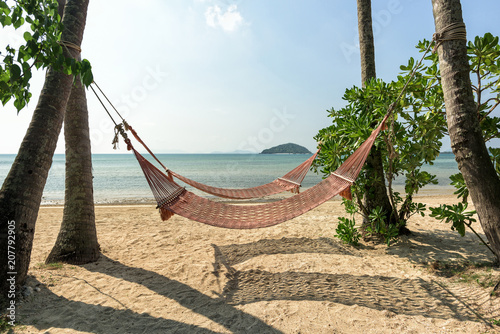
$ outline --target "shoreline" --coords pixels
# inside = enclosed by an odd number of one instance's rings
[[[288,192],[285,192],[260,198],[240,200],[234,200],[221,198],[211,195],[207,195],[195,189],[194,191],[197,195],[219,202],[235,204],[260,203],[266,203],[278,200],[281,200],[295,195]],[[152,195],[151,194],[151,197],[125,198],[98,199],[93,201],[95,206],[110,205],[110,206],[131,205],[157,205]],[[435,186],[421,189],[419,193],[415,194],[413,198],[443,196],[457,197],[453,193],[456,189],[450,186]],[[46,200],[42,199],[40,206],[45,207],[64,206],[64,199]],[[393,188],[396,191],[403,193],[404,189],[398,186]],[[340,200],[340,196],[335,196],[330,200]],[[310,188],[301,188],[301,192],[305,191]],[[193,189],[188,189],[189,191],[193,191]]]

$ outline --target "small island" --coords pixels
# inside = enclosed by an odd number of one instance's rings
[[[268,149],[264,149],[261,153],[262,154],[312,154],[308,149],[302,146],[292,143],[286,143],[288,144],[284,144],[273,147]]]

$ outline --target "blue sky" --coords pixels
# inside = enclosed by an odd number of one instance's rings
[[[324,0],[320,1],[276,0],[191,0],[97,1],[90,1],[82,55],[91,61],[96,81],[152,150],[159,153],[205,153],[244,150],[256,152],[275,145],[293,142],[313,150],[316,146],[313,137],[331,122],[325,110],[344,106],[342,97],[346,88],[361,84],[360,63],[358,46],[356,1]],[[434,29],[431,0],[372,0],[377,74],[379,78],[390,81],[399,73],[399,66],[420,55],[414,47],[422,39],[431,39]],[[33,100],[18,116],[10,103],[0,113],[0,153],[17,153],[42,87],[44,73],[37,73],[32,82]],[[469,38],[489,32],[500,35],[498,20],[500,4],[497,0],[462,0],[463,15]],[[113,125],[90,91],[88,97],[93,153],[112,153]],[[23,32],[4,29],[0,33],[0,46],[17,44]],[[64,146],[61,140],[56,153],[64,153]],[[125,146],[121,145],[120,153],[126,153]],[[443,150],[447,150],[449,143],[445,141]]]

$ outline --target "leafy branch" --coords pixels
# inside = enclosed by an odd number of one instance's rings
[[[0,101],[4,105],[14,98],[14,105],[19,112],[29,101],[32,95],[30,91],[30,80],[34,69],[44,69],[50,67],[69,75],[80,76],[83,84],[88,86],[93,80],[90,62],[86,59],[78,61],[71,57],[69,52],[61,45],[61,38],[63,27],[58,11],[58,3],[54,0],[19,0],[14,2],[15,5],[11,6],[4,0],[0,0],[0,24],[4,27],[12,26],[15,30],[22,26],[29,29],[23,33],[24,43],[17,48],[8,45],[4,46],[4,50],[0,51],[3,61],[0,65]]]
[[[431,215],[429,216],[448,223],[452,223],[452,230],[456,230],[462,237],[465,236],[465,226],[467,226],[479,239],[492,253],[492,254],[496,256],[495,252],[493,250],[475,230],[472,226],[472,223],[476,221],[476,219],[472,217],[477,212],[475,210],[469,211],[465,211],[469,205],[466,203],[459,203],[452,205],[441,205],[435,208],[430,207]]]

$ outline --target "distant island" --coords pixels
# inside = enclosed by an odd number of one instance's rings
[[[284,144],[273,147],[268,149],[264,149],[261,153],[262,154],[311,154],[311,152],[306,148],[302,146],[292,143],[286,143],[288,144]]]

